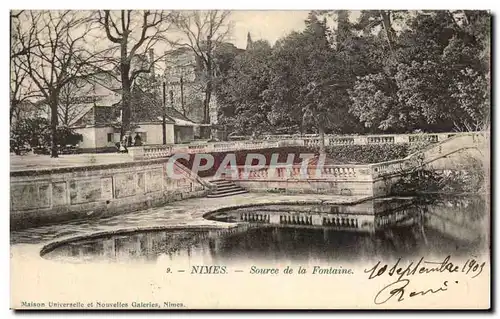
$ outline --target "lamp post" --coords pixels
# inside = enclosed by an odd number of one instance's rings
[[[163,100],[162,111],[163,109],[162,116],[162,131],[163,141],[163,145],[166,145],[166,84],[164,80],[162,84],[163,90]]]
[[[180,85],[181,103],[181,107],[184,116],[186,115],[184,103],[184,92],[183,88],[184,84],[183,78],[183,74],[181,74],[180,79]]]

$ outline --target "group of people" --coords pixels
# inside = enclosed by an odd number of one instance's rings
[[[122,138],[122,139],[117,146],[119,150],[120,153],[127,153],[128,151],[128,147],[135,146],[139,146],[143,145],[141,136],[140,136],[137,132],[135,136],[132,140],[132,136],[129,134],[125,134]]]

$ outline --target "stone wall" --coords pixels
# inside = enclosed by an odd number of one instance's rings
[[[173,179],[167,176],[167,159],[118,164],[54,169],[39,171],[25,171],[11,172],[11,228],[20,228],[61,221],[118,214],[160,205],[172,201],[193,197],[204,196],[207,190],[202,181],[188,172],[183,171],[184,179]]]
[[[295,180],[277,180],[273,181],[259,180],[232,180],[236,185],[253,192],[277,192],[291,194],[310,193],[336,195],[353,196],[362,195],[373,196],[373,181],[347,181]]]

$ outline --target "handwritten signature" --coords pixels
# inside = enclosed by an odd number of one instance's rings
[[[400,302],[404,300],[405,294],[405,289],[411,281],[408,279],[401,279],[403,280],[398,280],[386,286],[381,290],[377,294],[374,299],[374,303],[379,305],[384,303],[397,296],[397,301]],[[422,296],[429,294],[435,294],[439,292],[443,292],[448,290],[448,281],[444,281],[442,286],[421,291],[413,291],[409,293],[409,297]],[[455,284],[458,284],[458,281],[454,281]]]
[[[395,300],[399,302],[404,301],[406,296],[412,297],[421,296],[447,291],[451,283],[458,284],[458,281],[443,281],[441,284],[429,289],[407,293],[407,287],[410,282],[408,278],[417,275],[424,275],[435,272],[444,274],[461,273],[474,279],[482,273],[486,263],[475,260],[478,257],[470,258],[462,265],[451,262],[451,256],[448,256],[441,261],[433,261],[425,260],[423,256],[416,263],[412,261],[406,266],[402,266],[400,257],[393,265],[387,264],[383,264],[379,261],[371,268],[364,271],[369,274],[368,277],[369,280],[386,275],[390,277],[396,276],[397,280],[384,287],[377,294],[374,299],[374,304],[382,304],[390,300]]]

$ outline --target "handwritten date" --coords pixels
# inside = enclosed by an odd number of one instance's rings
[[[410,280],[414,275],[426,275],[430,273],[441,273],[444,275],[458,273],[462,273],[471,278],[475,278],[483,272],[486,263],[478,261],[474,258],[468,259],[465,263],[460,265],[452,262],[450,256],[448,256],[441,261],[433,261],[425,260],[423,256],[416,262],[412,261],[406,265],[401,265],[401,258],[397,260],[394,264],[382,264],[379,260],[372,268],[364,270],[370,280],[379,277],[386,276],[398,278],[394,282],[390,283],[377,293],[374,299],[374,303],[379,305],[387,302],[390,300],[400,302],[409,297],[429,295],[447,291],[451,284],[458,284],[458,281],[451,281],[447,280],[435,285],[421,291],[412,291],[408,293]]]

